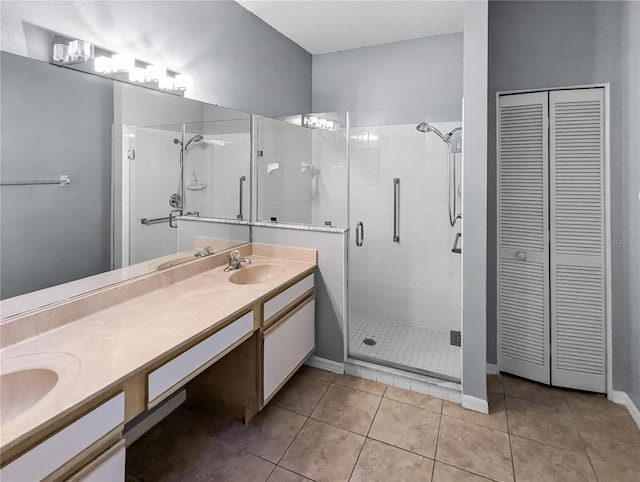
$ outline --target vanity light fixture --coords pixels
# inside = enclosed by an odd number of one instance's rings
[[[336,121],[318,117],[317,115],[304,115],[303,118],[303,125],[310,128],[315,129],[329,130],[332,131],[339,129],[341,127],[340,123]]]
[[[94,46],[91,42],[80,40],[70,40],[52,32],[55,36],[52,45],[52,63],[70,67],[85,72],[90,71],[107,77],[138,84],[142,84],[146,87],[171,92],[178,95],[184,95],[185,91],[191,89],[193,85],[193,80],[191,76],[173,71],[169,71],[161,65],[151,64],[141,61],[130,55],[118,53]]]

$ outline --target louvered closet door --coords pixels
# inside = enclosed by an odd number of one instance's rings
[[[551,207],[551,293],[552,385],[601,392],[606,392],[605,305],[605,230],[604,161],[604,90],[599,88],[550,92]]]
[[[500,370],[545,383],[550,383],[549,334],[550,330],[549,311],[548,150],[548,94],[545,92],[500,96],[498,108],[498,335],[498,365]]]

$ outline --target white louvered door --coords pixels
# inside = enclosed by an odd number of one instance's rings
[[[606,356],[605,237],[604,92],[601,88],[553,91],[549,93],[550,117],[550,151],[551,307],[551,335],[552,385],[606,393]]]
[[[549,259],[548,152],[548,92],[507,95],[499,97],[498,112],[498,282],[498,365],[500,370],[545,383],[550,383]]]

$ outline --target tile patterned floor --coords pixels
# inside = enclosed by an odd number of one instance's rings
[[[331,481],[425,481],[444,482],[453,481],[630,482],[640,482],[640,431],[626,410],[600,396],[555,389],[507,376],[488,376],[490,415],[484,415],[462,409],[459,405],[367,380],[327,372],[305,366],[248,426],[218,416],[200,413],[183,406],[130,447],[127,453],[127,482],[166,481]]]
[[[368,360],[386,362],[396,366],[416,369],[427,374],[443,375],[455,381],[460,381],[460,367],[461,347],[451,346],[448,332],[422,328],[354,313],[351,317],[349,327],[349,352],[351,356]],[[366,338],[371,338],[377,341],[375,345],[367,345],[362,341]]]

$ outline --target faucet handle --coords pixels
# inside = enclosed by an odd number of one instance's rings
[[[239,250],[234,250],[230,252],[229,259],[236,260],[238,259],[240,254]]]

